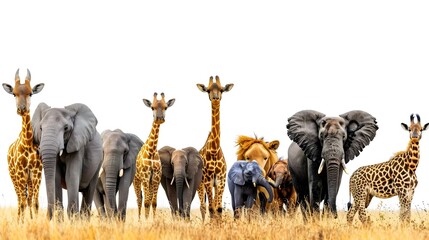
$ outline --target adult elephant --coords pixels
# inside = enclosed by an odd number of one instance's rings
[[[136,170],[136,157],[144,142],[139,137],[131,133],[125,133],[119,129],[114,130],[106,130],[101,133],[101,137],[103,144],[103,161],[98,180],[94,198],[94,202],[100,215],[104,217],[106,216],[106,211],[108,217],[116,217],[125,222],[127,203],[129,193],[129,189],[133,181]],[[118,194],[118,203],[116,200]]]
[[[202,180],[202,175],[203,161],[199,151],[192,147],[188,147],[181,149],[175,149],[169,146],[165,146],[158,150],[162,166],[162,170],[161,183],[169,201],[171,210],[173,217],[177,215],[185,219],[190,219],[190,212],[191,204],[195,196],[197,190]]]
[[[234,162],[230,169],[228,173],[228,177],[227,181],[229,190],[231,195],[231,201],[235,219],[240,218],[240,213],[243,207],[247,209],[251,209],[256,199],[257,191],[257,186],[263,186],[267,191],[269,195],[268,202],[271,203],[273,199],[273,191],[271,186],[267,179],[263,176],[263,172],[262,170],[256,161],[239,160]]]
[[[91,110],[85,104],[77,103],[61,108],[51,108],[45,103],[40,103],[37,107],[33,115],[32,122],[35,143],[39,145],[39,151],[41,155],[44,170],[48,203],[48,216],[51,220],[57,207],[59,207],[60,213],[59,220],[63,220],[62,188],[67,189],[68,201],[67,211],[69,218],[76,216],[79,211],[79,191],[83,194],[80,212],[83,215],[89,217],[95,189],[103,155],[102,150],[102,143],[100,135],[96,129],[97,119]]]
[[[305,222],[309,214],[317,213],[319,218],[321,200],[323,199],[326,210],[336,218],[337,216],[336,198],[340,186],[342,174],[342,170],[346,170],[346,163],[358,156],[365,146],[367,146],[374,138],[378,129],[376,120],[373,116],[366,112],[358,110],[350,111],[335,117],[324,116],[326,114],[311,110],[304,110],[296,113],[288,119],[287,132],[289,138],[293,141],[288,150],[289,170],[292,176],[294,186],[298,194],[298,202],[301,206]]]

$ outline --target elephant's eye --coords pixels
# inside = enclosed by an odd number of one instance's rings
[[[65,126],[64,127],[64,131],[68,131],[68,129],[69,129],[67,125]]]

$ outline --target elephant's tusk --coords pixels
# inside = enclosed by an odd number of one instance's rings
[[[123,175],[123,169],[120,169],[119,173],[119,177],[122,177]]]
[[[99,178],[103,172],[103,168],[101,168],[99,174]]]
[[[170,184],[171,185],[173,185],[174,179],[174,175]]]
[[[63,152],[62,148],[59,152],[59,156],[62,156]]]
[[[325,159],[322,159],[321,163],[318,169],[318,173],[319,175],[322,171],[324,166],[324,163]]]
[[[347,168],[346,169],[346,164],[344,159],[342,159],[341,164],[345,173],[348,174],[349,174]]]
[[[256,187],[256,183],[254,182],[253,181],[253,186]]]
[[[186,177],[185,178],[185,182],[188,188],[190,188],[189,184]]]

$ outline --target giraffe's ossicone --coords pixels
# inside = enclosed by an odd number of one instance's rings
[[[18,221],[24,222],[24,212],[27,205],[30,207],[30,217],[33,218],[33,210],[37,215],[39,207],[39,202],[38,198],[40,185],[42,176],[42,162],[38,152],[38,146],[33,143],[33,130],[31,125],[30,110],[31,96],[40,92],[45,87],[43,83],[36,84],[33,88],[30,84],[31,80],[31,75],[28,69],[26,78],[24,83],[21,83],[18,69],[15,75],[15,83],[14,87],[6,83],[1,84],[5,91],[15,97],[16,101],[17,114],[21,116],[22,120],[22,127],[18,138],[9,147],[7,156],[9,173],[18,199]]]

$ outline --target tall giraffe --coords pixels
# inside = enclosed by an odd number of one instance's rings
[[[203,179],[198,189],[198,193],[200,200],[200,209],[203,221],[205,217],[206,209],[205,197],[207,194],[210,216],[211,218],[216,217],[220,217],[222,212],[222,207],[221,203],[225,185],[227,168],[226,163],[220,144],[220,102],[222,97],[222,93],[230,91],[233,88],[234,84],[227,84],[223,88],[217,75],[214,83],[211,75],[207,88],[204,84],[197,84],[198,89],[203,92],[207,92],[211,102],[212,112],[212,117],[211,130],[206,141],[204,146],[201,148],[200,153],[204,161],[203,170]],[[214,189],[214,198],[213,195],[213,187]],[[216,210],[218,214],[214,214]]]
[[[42,163],[38,151],[38,146],[33,143],[33,132],[30,117],[30,110],[31,96],[38,93],[43,90],[44,85],[43,83],[39,83],[32,88],[30,84],[31,78],[31,74],[27,68],[27,75],[24,83],[21,85],[18,68],[15,75],[15,86],[13,87],[5,82],[2,85],[5,91],[15,97],[16,101],[17,114],[22,117],[22,128],[18,138],[10,146],[8,150],[8,163],[9,173],[15,189],[18,199],[18,221],[24,222],[24,211],[28,203],[30,210],[30,217],[33,218],[32,208],[35,212],[36,215],[38,213],[39,203],[38,199],[40,183],[42,176]]]
[[[149,218],[150,208],[152,205],[153,217],[155,217],[157,204],[157,195],[161,177],[161,164],[157,148],[160,125],[165,122],[165,111],[174,104],[175,100],[174,98],[166,102],[164,93],[160,93],[162,98],[158,100],[156,91],[153,98],[153,103],[146,99],[142,99],[145,105],[153,110],[153,115],[154,119],[152,124],[152,128],[148,138],[138,153],[136,161],[136,171],[133,183],[137,199],[139,220],[141,215],[142,199],[142,193],[141,188],[143,185],[144,196],[145,218]]]
[[[422,127],[420,120],[420,116],[416,113],[417,122],[414,121],[414,114],[410,115],[410,126],[404,123],[401,123],[402,128],[408,131],[410,139],[407,147],[405,151],[401,151],[397,153],[387,161],[380,163],[367,166],[362,166],[355,171],[350,178],[350,193],[354,199],[354,204],[348,203],[349,211],[347,214],[347,220],[350,225],[353,221],[354,215],[358,211],[360,220],[363,224],[367,224],[367,219],[366,209],[374,196],[380,198],[390,198],[398,195],[400,203],[400,220],[403,222],[409,222],[411,213],[410,209],[415,189],[418,183],[416,174],[416,170],[419,162],[420,155],[419,146],[419,142],[422,136],[422,132],[428,128],[429,122]]]

